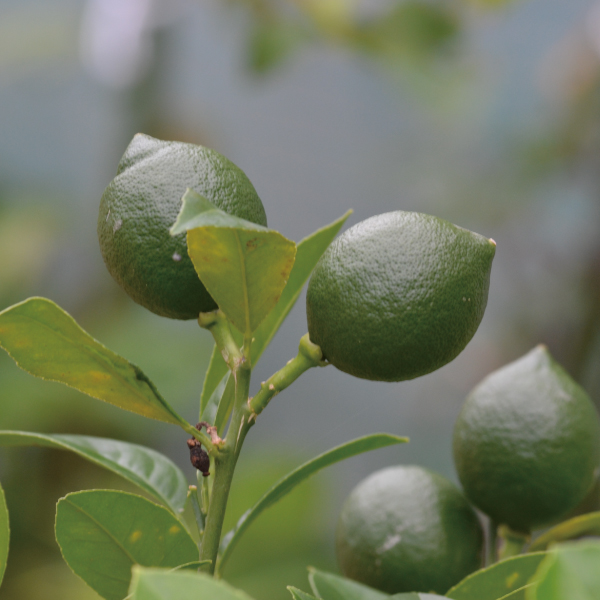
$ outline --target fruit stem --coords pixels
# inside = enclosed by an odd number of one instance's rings
[[[300,375],[310,368],[318,366],[326,366],[328,363],[324,361],[322,352],[319,346],[311,342],[308,333],[300,339],[299,350],[297,356],[289,362],[266,381],[262,382],[260,391],[252,398],[248,400],[249,408],[254,418],[261,413],[273,397],[293,383]]]
[[[501,544],[498,554],[498,560],[501,561],[507,558],[520,554],[523,548],[529,540],[530,536],[524,533],[514,531],[505,525],[501,525],[497,529]]]

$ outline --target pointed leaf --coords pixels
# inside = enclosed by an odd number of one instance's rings
[[[214,425],[217,415],[219,407],[229,381],[230,377],[229,378],[230,373],[228,371],[223,378],[218,383],[215,387],[211,395],[208,399],[208,402],[201,407],[200,421],[204,421]]]
[[[287,588],[290,592],[294,600],[321,600],[323,599],[318,599],[311,595],[296,588],[292,586],[288,586]]]
[[[251,352],[252,360],[252,366],[254,367],[297,300],[305,284],[321,256],[329,246],[345,222],[353,211],[349,210],[341,217],[332,223],[312,233],[298,244],[295,262],[286,285],[277,304],[253,335],[254,339]]]
[[[296,252],[296,244],[277,232],[233,216],[217,208],[205,198],[188,188],[182,200],[183,206],[177,221],[171,230],[173,234],[187,231],[188,253],[203,284],[224,313],[240,332],[247,334],[254,332],[278,301],[290,275]]]
[[[223,434],[225,426],[230,416],[234,401],[235,393],[235,379],[229,374],[223,395],[219,403],[214,425],[218,428],[219,435]]]
[[[48,299],[34,297],[0,312],[0,344],[23,370],[43,379],[60,382],[98,399],[143,416],[175,424],[186,423],[160,395],[155,387],[139,368],[106,348],[83,330],[70,315]]]
[[[526,600],[597,600],[600,596],[600,540],[564,544],[553,547],[536,572],[533,585],[529,586],[526,592]]]
[[[546,555],[543,551],[512,557],[497,563],[487,568],[479,570],[468,576],[447,592],[446,596],[454,600],[496,600],[526,585]]]
[[[593,512],[578,516],[563,522],[552,528],[536,539],[530,546],[529,551],[535,551],[546,550],[551,543],[561,542],[574,539],[585,536],[600,536],[600,512]]]
[[[204,379],[200,402],[200,410],[201,420],[212,422],[202,418],[211,399],[220,383],[229,372],[229,370],[216,344],[215,343]]]
[[[4,492],[0,485],[0,583],[1,583],[6,569],[9,547],[10,532],[9,521],[9,517]]]
[[[319,471],[326,467],[351,457],[373,450],[401,443],[406,443],[409,439],[387,434],[372,434],[343,444],[328,451],[305,463],[281,479],[269,490],[265,493],[259,501],[240,518],[235,528],[224,537],[222,544],[222,556],[217,568],[221,571],[234,547],[251,523],[265,510],[274,504],[290,492],[298,485]]]
[[[182,571],[172,572],[156,569],[146,569],[134,566],[130,590],[130,600],[253,600],[242,591],[234,588],[225,582],[219,581],[207,575]]]
[[[255,332],[251,352],[251,366],[255,367],[264,351],[299,297],[302,289],[319,259],[331,243],[345,222],[353,211],[349,210],[340,218],[328,225],[316,231],[298,243],[296,257],[288,282],[282,293],[278,303]],[[227,373],[228,369],[217,348],[214,347],[203,388],[201,402],[202,413],[210,397],[218,384]]]
[[[344,577],[316,570],[311,568],[309,574],[309,580],[313,591],[317,596],[323,600],[387,600],[391,597],[389,595],[353,581]]]
[[[104,438],[76,435],[53,435],[16,431],[0,431],[0,446],[38,446],[71,451],[88,460],[121,476],[164,503],[175,513],[182,512],[186,499],[188,484],[183,472],[169,459],[160,453],[140,445]]]
[[[176,518],[164,508],[136,495],[116,491],[93,490],[69,494],[58,502],[56,520],[56,538],[66,562],[75,573],[106,600],[121,600],[127,595],[131,577],[131,568],[136,565],[172,568],[198,560],[198,550],[194,541]]]
[[[176,221],[170,229],[170,234],[174,236],[197,228],[210,227],[235,228],[258,232],[266,232],[271,231],[266,227],[235,216],[222,210],[205,197],[193,190],[188,188],[182,198],[182,206]]]

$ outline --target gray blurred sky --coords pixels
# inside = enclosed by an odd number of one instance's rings
[[[488,371],[528,350],[508,327],[509,319],[568,319],[570,273],[593,240],[596,208],[583,185],[559,176],[524,200],[502,187],[502,170],[494,167],[509,151],[511,141],[543,125],[556,107],[541,91],[542,66],[567,33],[582,24],[591,0],[516,0],[511,7],[472,18],[460,67],[448,80],[415,89],[354,55],[325,45],[309,47],[265,79],[255,79],[243,68],[245,15],[214,1],[181,2],[182,18],[171,24],[160,98],[162,117],[174,131],[184,131],[225,154],[247,173],[264,201],[270,225],[296,241],[353,207],[349,225],[377,213],[399,209],[431,212],[498,241],[488,310],[480,330],[462,355],[438,372],[410,383],[382,384],[360,381],[329,368],[307,375],[273,402],[247,439],[249,448],[280,441],[306,456],[359,435],[380,430],[412,437],[411,445],[354,460],[345,470],[340,493],[369,471],[388,462],[419,462],[453,477],[450,449],[452,423],[467,392]],[[34,293],[46,294],[70,310],[77,310],[76,295],[112,285],[100,258],[95,237],[97,205],[131,134],[131,115],[121,92],[102,83],[81,66],[79,38],[83,4],[80,0],[0,0],[0,180],[5,204],[12,210],[43,206],[59,215],[62,239],[53,267],[54,277],[34,287]],[[306,330],[303,299],[257,369],[256,382],[266,378],[295,353],[298,339]],[[194,323],[159,325],[174,332],[195,328]],[[169,350],[158,344],[155,361],[170,361]],[[159,318],[138,316],[150,328]],[[553,269],[566,275],[558,286]],[[101,329],[90,333],[106,343]]]

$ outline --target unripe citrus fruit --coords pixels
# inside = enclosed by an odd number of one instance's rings
[[[172,237],[168,231],[175,221],[181,207],[181,199],[187,188],[192,188],[226,212],[261,225],[267,224],[263,205],[250,181],[238,167],[216,151],[204,147],[186,143],[161,141],[139,133],[132,140],[119,164],[117,175],[105,190],[101,202],[98,223],[98,233],[102,255],[110,273],[133,300],[159,315],[177,319],[189,319],[198,318],[199,313],[214,310],[217,306],[200,281],[188,254],[185,234]]]
[[[555,362],[545,347],[540,345],[521,358],[486,377],[472,392],[464,403],[454,429],[454,458],[459,477],[468,499],[497,523],[507,525],[513,530],[525,533],[552,523],[573,509],[584,497],[593,484],[600,462],[600,424],[596,410],[585,391]]]
[[[336,533],[336,552],[342,573],[350,578],[390,594],[415,591],[443,593],[467,575],[481,567],[483,552],[483,535],[481,526],[475,512],[455,485],[440,475],[417,466],[397,466],[378,471],[361,482],[351,493],[343,505]]]
[[[358,223],[335,240],[321,258],[312,275],[307,292],[307,317],[310,340],[320,346],[326,359],[340,370],[365,379],[391,381],[411,379],[434,371],[455,358],[472,338],[483,316],[487,300],[491,265],[495,252],[495,243],[489,239],[432,216],[418,213],[397,211],[379,215]]]

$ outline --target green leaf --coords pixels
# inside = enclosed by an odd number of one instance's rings
[[[319,259],[331,243],[345,222],[353,211],[349,210],[344,215],[325,227],[321,228],[302,240],[297,247],[296,258],[286,286],[277,304],[253,335],[254,339],[251,350],[252,366],[254,367],[264,351],[293,307]]]
[[[201,419],[212,423],[214,422],[202,418],[206,413],[208,405],[215,393],[215,392],[225,377],[229,374],[229,370],[216,344],[214,344],[208,368],[204,380],[200,403],[200,411]],[[217,414],[215,409],[214,414]]]
[[[249,596],[242,591],[236,589],[225,583],[207,575],[182,571],[172,572],[156,569],[146,569],[134,566],[130,590],[131,600],[252,600]]]
[[[534,578],[534,582],[526,591],[526,600],[597,600],[600,596],[600,541],[596,540],[565,544],[553,547],[539,567]]]
[[[309,572],[309,580],[313,591],[317,596],[323,600],[388,600],[391,596],[340,576],[319,571],[310,567]]]
[[[164,503],[175,513],[182,512],[185,504],[188,487],[187,481],[182,471],[170,460],[160,453],[140,445],[104,438],[76,435],[53,435],[16,431],[0,431],[0,446],[38,446],[71,451],[84,458],[121,476]]]
[[[43,379],[60,382],[98,399],[143,416],[174,424],[186,423],[160,395],[155,387],[139,368],[106,348],[79,327],[72,317],[51,301],[44,298],[31,298],[0,312],[0,344],[23,370]]]
[[[594,512],[578,516],[563,522],[549,530],[534,541],[530,546],[529,551],[535,551],[546,550],[551,543],[561,542],[585,536],[600,535],[600,512]]]
[[[221,379],[214,388],[212,393],[205,404],[201,406],[200,421],[204,421],[214,425],[220,403],[229,380],[229,372],[227,372]],[[206,385],[206,379],[205,381],[205,387]]]
[[[188,563],[183,564],[171,569],[171,571],[190,570],[195,572],[201,567],[210,565],[212,561],[210,560],[204,560],[200,561],[195,561]]]
[[[64,558],[71,569],[93,589],[106,600],[121,600],[127,595],[131,576],[131,568],[135,565],[171,568],[198,560],[198,550],[194,541],[180,523],[168,510],[136,495],[116,491],[92,490],[69,494],[58,502],[56,518],[56,538]]]
[[[446,593],[446,597],[456,600],[496,600],[526,585],[546,555],[543,551],[521,555],[509,558],[484,569],[478,570],[465,578]]]
[[[232,550],[251,523],[265,510],[277,502],[305,480],[324,468],[348,458],[369,451],[401,443],[406,443],[409,439],[387,434],[372,434],[346,443],[336,447],[312,459],[286,475],[267,491],[258,502],[241,517],[233,530],[224,537],[221,548],[222,552],[220,561],[217,566],[220,572],[228,559]]]
[[[287,588],[290,592],[294,600],[321,600],[323,599],[318,599],[311,595],[296,588],[292,586],[288,586]]]
[[[177,221],[171,230],[173,235],[187,230],[188,253],[202,282],[219,307],[238,330],[246,335],[253,333],[278,301],[290,275],[296,252],[296,245],[278,232],[233,216],[217,208],[208,200],[189,188],[182,198],[183,206]]]
[[[235,379],[229,375],[228,376],[224,392],[219,402],[214,424],[217,428],[219,435],[223,434],[225,426],[229,418],[233,406],[235,395]]]
[[[353,211],[349,210],[340,218],[303,239],[297,246],[296,258],[287,283],[276,306],[265,319],[254,334],[254,339],[251,350],[251,360],[253,368],[257,364],[262,354],[276,333],[297,300],[303,287],[319,259],[331,243],[345,222]],[[206,376],[201,399],[201,412],[203,413],[210,398],[222,378],[227,375],[228,369],[218,350],[215,345]]]
[[[6,569],[9,547],[10,532],[9,521],[9,517],[4,492],[0,485],[0,583],[1,583]]]
[[[403,593],[397,594],[390,596],[390,600],[431,600],[447,598],[444,596],[440,596],[433,594],[421,593],[414,592],[410,593]]]
[[[526,600],[527,590],[532,587],[533,584],[529,584],[518,589],[502,597],[498,600]]]

